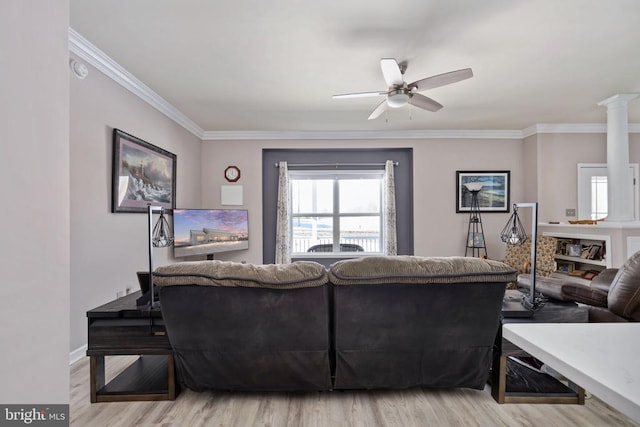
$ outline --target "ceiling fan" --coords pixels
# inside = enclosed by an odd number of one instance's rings
[[[457,82],[469,78],[473,76],[472,70],[468,68],[441,74],[425,78],[408,84],[404,81],[403,76],[406,69],[406,64],[399,64],[394,58],[382,58],[381,63],[382,73],[388,87],[388,91],[381,91],[341,94],[332,96],[335,99],[380,96],[386,95],[386,99],[379,104],[367,119],[372,120],[378,117],[389,107],[394,108],[398,108],[409,104],[422,109],[434,112],[439,110],[444,107],[437,102],[430,98],[416,92],[418,92],[439,87]]]

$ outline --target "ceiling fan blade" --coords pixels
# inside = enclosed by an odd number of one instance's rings
[[[332,98],[335,99],[355,98],[379,96],[385,95],[388,93],[385,91],[379,91],[375,92],[368,92],[356,93],[352,93],[333,95]]]
[[[450,84],[473,77],[473,71],[469,68],[459,70],[441,74],[433,76],[413,82],[407,87],[411,88],[415,88],[419,91],[422,91],[439,87]]]
[[[380,116],[388,107],[388,105],[386,99],[385,100],[381,102],[371,114],[368,118],[368,120],[373,120]]]
[[[420,94],[415,93],[411,95],[411,96],[408,102],[409,104],[425,110],[435,112],[444,107],[437,102],[432,99]]]
[[[396,86],[403,86],[404,82],[401,70],[396,60],[392,58],[382,58],[381,61],[381,67],[384,78],[386,82],[389,87]]]

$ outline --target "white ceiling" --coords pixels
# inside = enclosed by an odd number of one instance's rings
[[[71,0],[70,26],[206,131],[328,131],[407,130],[521,130],[536,124],[581,124],[606,122],[606,109],[596,104],[614,94],[640,92],[640,0],[319,0],[313,1],[295,0]],[[406,82],[466,67],[473,68],[474,78],[423,93],[445,106],[434,114],[409,106],[389,111],[373,122],[366,119],[382,98],[331,99],[337,93],[387,90],[378,63],[384,56],[407,62]],[[629,122],[640,123],[640,99],[629,103]]]

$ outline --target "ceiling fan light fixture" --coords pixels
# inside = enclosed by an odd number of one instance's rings
[[[387,103],[389,107],[396,108],[402,107],[408,104],[409,98],[410,98],[408,94],[403,92],[398,92],[394,93],[390,93],[387,98]]]

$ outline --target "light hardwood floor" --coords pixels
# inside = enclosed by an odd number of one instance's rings
[[[491,396],[489,386],[482,390],[455,389],[451,390],[431,390],[371,391],[347,392],[343,391],[298,393],[194,392],[184,389],[175,401],[143,402],[89,403],[89,368],[88,357],[71,365],[70,425],[98,427],[105,426],[189,426],[268,426],[272,427],[287,426],[397,426],[401,427],[424,426],[595,426],[640,426],[594,397],[587,400],[585,405],[510,404],[498,405]],[[109,358],[107,365],[107,380],[131,362],[130,357]]]

